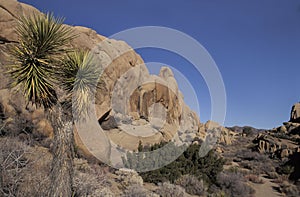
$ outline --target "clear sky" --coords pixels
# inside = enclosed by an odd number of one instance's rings
[[[141,26],[163,26],[173,28],[190,35],[205,47],[215,61],[222,75],[226,89],[227,99],[227,112],[225,126],[242,125],[249,125],[260,128],[273,128],[288,120],[291,107],[294,103],[300,101],[300,0],[254,0],[250,1],[242,0],[188,0],[184,1],[174,0],[130,0],[126,1],[118,0],[44,0],[19,0],[22,2],[30,4],[44,12],[51,11],[57,16],[62,16],[66,18],[65,23],[90,27],[106,37],[126,29]],[[177,69],[189,80],[196,92],[200,106],[200,118],[202,122],[210,119],[210,96],[204,80],[198,75],[194,75],[192,67],[185,59],[167,51],[147,48],[136,51],[143,57],[145,62],[161,62]],[[191,96],[187,93],[185,98],[192,109],[194,102],[187,97]]]

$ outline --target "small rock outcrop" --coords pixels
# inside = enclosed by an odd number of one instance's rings
[[[300,103],[296,103],[292,108],[290,120],[289,122],[284,122],[282,126],[263,132],[259,133],[253,141],[257,146],[257,150],[262,153],[268,153],[281,159],[286,159],[295,153],[299,152],[300,148],[298,142],[300,139],[300,125],[299,121],[300,113]]]
[[[218,129],[220,131],[219,135],[218,142],[219,143],[227,145],[230,145],[235,141],[238,134],[238,133],[224,127],[215,122],[211,121],[207,121],[206,123],[201,125],[199,134],[199,138],[204,138],[203,134],[204,135],[208,132],[209,132],[208,130]]]
[[[296,123],[300,123],[300,103],[297,103],[293,105],[291,112],[290,118],[290,122]]]
[[[257,150],[262,153],[267,153],[273,156],[275,156],[281,159],[283,159],[287,158],[291,155],[296,152],[299,152],[299,146],[295,143],[291,141],[286,139],[282,139],[277,136],[272,134],[273,133],[261,133],[254,139],[254,143],[258,144],[257,145]]]

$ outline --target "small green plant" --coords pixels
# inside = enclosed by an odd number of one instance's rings
[[[280,170],[280,172],[284,174],[289,175],[294,171],[294,167],[290,165],[283,165]]]

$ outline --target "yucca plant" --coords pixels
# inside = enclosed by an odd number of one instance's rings
[[[75,113],[77,118],[88,114],[87,107],[90,99],[95,90],[98,76],[100,71],[93,62],[91,55],[87,52],[82,51],[76,52],[72,52],[66,46],[74,37],[71,29],[63,25],[63,18],[56,18],[51,14],[45,15],[34,15],[27,17],[22,16],[17,21],[16,31],[19,38],[19,43],[12,47],[9,51],[13,60],[13,64],[8,67],[8,72],[11,76],[13,81],[12,85],[21,89],[27,101],[39,107],[44,107],[54,129],[54,138],[53,159],[50,176],[51,182],[49,192],[49,196],[54,197],[67,197],[73,195],[72,186],[74,148],[73,125],[72,118],[58,97],[56,90],[61,88],[70,98],[74,97]]]
[[[19,44],[12,47],[10,51],[13,63],[9,68],[9,72],[13,80],[13,86],[17,86],[21,88],[28,102],[47,108],[51,108],[57,101],[57,96],[54,87],[56,81],[55,74],[55,69],[59,64],[60,58],[66,51],[66,45],[74,36],[72,33],[70,28],[62,25],[63,19],[61,18],[56,19],[52,14],[47,14],[46,16],[34,14],[34,15],[28,17],[22,16],[17,20],[16,32],[19,37]]]
[[[73,119],[76,121],[84,121],[87,116],[89,116],[89,106],[94,96],[97,89],[98,80],[101,70],[93,57],[90,52],[83,50],[79,50],[67,54],[63,61],[63,65],[60,71],[59,76],[60,82],[63,88],[66,92],[70,101],[71,99],[72,101]]]

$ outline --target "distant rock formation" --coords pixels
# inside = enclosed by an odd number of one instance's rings
[[[300,123],[300,103],[297,103],[293,105],[291,112],[290,118],[290,122],[299,123]]]
[[[275,135],[271,133],[266,134],[262,133],[261,132],[254,140],[254,141],[257,145],[258,151],[262,153],[267,153],[273,155],[271,156],[276,156],[281,159],[283,159],[287,158],[291,155],[296,152],[299,152],[300,150],[297,144],[289,140],[285,139],[281,139],[279,138]]]
[[[197,135],[201,138],[205,138],[204,137],[209,130],[217,129],[220,131],[218,141],[216,142],[226,145],[231,145],[236,139],[239,134],[238,132],[235,132],[222,126],[215,122],[211,121],[207,121],[206,123],[201,125],[199,135]]]
[[[259,133],[255,139],[254,138],[254,143],[256,143],[258,151],[264,153],[268,153],[281,159],[286,159],[292,155],[296,153],[300,152],[300,148],[298,143],[300,140],[300,124],[299,120],[300,116],[300,103],[296,103],[292,108],[289,122],[284,122],[282,126],[263,132]]]

